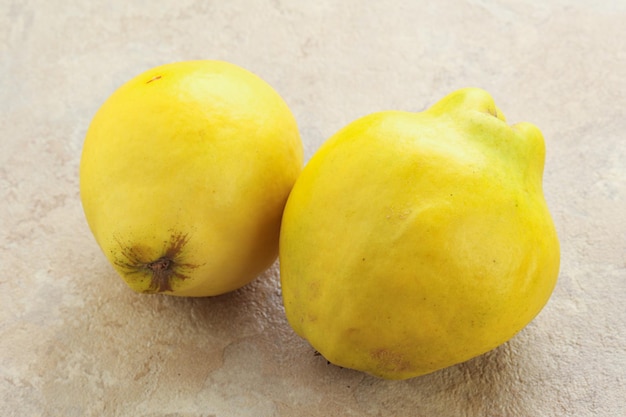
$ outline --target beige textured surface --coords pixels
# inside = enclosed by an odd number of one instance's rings
[[[626,1],[465,0],[372,2],[323,0],[309,2],[233,0],[225,1],[175,0],[152,1],[0,0],[0,335],[0,416],[21,416],[605,416],[626,415],[626,219]],[[267,80],[283,95],[299,121],[308,159],[325,138],[354,118],[382,109],[421,110],[454,89],[475,85],[490,91],[511,122],[530,120],[544,131],[548,152],[544,187],[562,242],[562,272],[552,299],[536,320],[510,342],[477,359],[427,376],[401,382],[390,382],[330,366],[291,331],[284,319],[275,267],[244,289],[213,299],[184,299],[136,295],[126,288],[100,253],[84,222],[77,189],[77,169],[83,136],[96,109],[117,86],[143,70],[162,63],[197,58],[224,59],[244,66]]]

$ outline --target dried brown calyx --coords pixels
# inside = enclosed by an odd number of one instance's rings
[[[127,245],[118,239],[121,249],[120,253],[121,257],[114,263],[129,279],[138,274],[143,277],[147,274],[150,279],[149,287],[142,292],[149,293],[160,293],[173,291],[173,282],[187,280],[191,272],[199,266],[184,261],[184,248],[188,241],[188,235],[177,232],[173,232],[169,241],[165,242],[159,258],[151,260],[148,254],[154,251],[147,250],[144,246],[136,244]]]

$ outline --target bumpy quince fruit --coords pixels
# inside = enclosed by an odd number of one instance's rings
[[[509,126],[490,95],[483,90],[471,88],[454,92],[423,113],[389,111],[373,114],[353,122],[331,137],[310,160],[293,188],[284,212],[280,241],[280,269],[285,312],[292,327],[331,363],[390,379],[403,379],[429,373],[464,361],[493,349],[515,335],[539,313],[551,295],[559,270],[559,241],[541,189],[545,150],[542,134],[534,125],[525,122]]]
[[[99,109],[87,131],[80,166],[80,192],[87,221],[99,245],[110,262],[133,290],[144,293],[162,293],[184,296],[210,296],[236,289],[250,282],[276,259],[281,217],[287,197],[302,167],[303,150],[295,119],[283,100],[266,82],[243,68],[221,61],[200,60],[163,65],[144,72],[120,87]]]

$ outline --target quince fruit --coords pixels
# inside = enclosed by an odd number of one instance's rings
[[[489,94],[481,89],[469,88],[452,93],[422,113],[388,111],[372,114],[353,122],[331,137],[308,162],[291,192],[283,216],[280,240],[280,271],[285,312],[291,327],[331,363],[389,379],[403,379],[426,374],[467,360],[491,350],[514,336],[541,311],[553,291],[559,270],[559,241],[543,195],[544,139],[538,128],[528,123],[509,125]]]
[[[86,219],[105,256],[130,287],[139,293],[162,293],[181,296],[211,296],[234,290],[248,283],[274,262],[277,256],[280,221],[288,195],[303,165],[303,149],[295,119],[285,103],[275,90],[259,77],[240,67],[223,61],[200,60],[167,64],[148,70],[124,84],[107,99],[93,119],[86,134],[80,166],[80,192]]]

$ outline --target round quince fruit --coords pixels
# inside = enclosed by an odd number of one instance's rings
[[[387,111],[368,115],[346,126],[329,139],[308,162],[290,194],[283,217],[280,240],[280,272],[285,313],[291,326],[331,363],[389,379],[404,379],[426,374],[464,361],[487,352],[513,337],[541,311],[552,293],[559,270],[559,242],[542,190],[545,145],[540,129],[527,122],[510,126],[490,95],[481,89],[470,88],[456,91],[421,113]]]
[[[128,81],[110,96],[94,116],[86,135],[80,165],[80,193],[86,218],[98,244],[112,265],[132,289],[141,293],[160,293],[182,296],[208,296],[222,294],[247,284],[273,263],[277,256],[281,216],[289,193],[302,168],[303,149],[295,119],[286,104],[274,89],[259,77],[240,67],[223,61],[199,60],[167,64],[149,70]]]

